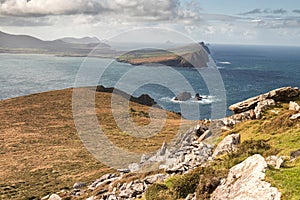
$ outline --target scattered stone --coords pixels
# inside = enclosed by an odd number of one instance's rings
[[[292,120],[295,120],[300,118],[300,113],[298,113],[293,115],[289,118]]]
[[[196,195],[194,194],[190,194],[184,199],[187,200],[196,200]]]
[[[51,194],[53,195],[50,195],[49,200],[61,200],[62,199],[59,195],[55,194]]]
[[[290,154],[291,159],[295,159],[299,157],[300,157],[300,149],[299,149],[295,151],[292,151]]]
[[[240,144],[240,135],[238,134],[233,134],[226,136],[218,145],[215,150],[212,156],[214,158],[215,158],[222,155],[234,152],[237,148],[237,145]]]
[[[284,163],[284,159],[282,157],[278,157],[273,155],[274,156],[270,156],[266,158],[266,161],[268,165],[275,167],[275,169],[279,169],[283,164]]]
[[[212,132],[210,130],[206,130],[198,139],[198,140],[196,141],[201,142],[206,139],[210,137],[211,135],[212,137]]]
[[[267,100],[260,101],[258,102],[256,107],[255,107],[254,111],[256,118],[256,119],[260,119],[262,114],[262,112],[263,112],[269,108],[276,105],[275,101],[272,99],[265,99]]]
[[[201,101],[203,99],[198,92],[197,94],[196,92],[195,97],[195,101]]]
[[[87,186],[86,183],[82,182],[78,182],[73,185],[73,189],[79,189],[84,187]]]
[[[131,171],[128,169],[117,169],[118,172],[123,173],[129,173]]]
[[[281,194],[277,188],[271,187],[271,184],[264,181],[265,175],[265,169],[267,166],[265,159],[260,155],[256,154],[246,159],[246,160],[230,169],[230,171],[227,178],[222,180],[221,183],[212,194],[212,200],[222,200],[226,199],[237,200],[245,199],[252,200],[259,200],[263,199],[268,200],[280,200]]]
[[[179,101],[185,101],[190,100],[192,96],[191,93],[187,92],[183,92],[179,94],[178,94],[175,98],[174,100]]]
[[[289,106],[289,110],[298,111],[300,111],[300,107],[299,104],[293,101],[290,101]]]

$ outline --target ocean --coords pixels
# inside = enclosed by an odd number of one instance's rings
[[[211,55],[217,65],[218,71],[222,81],[218,80],[217,86],[209,86],[207,81],[204,81],[200,70],[189,68],[165,68],[169,70],[159,70],[154,66],[132,66],[128,64],[116,62],[110,59],[95,58],[61,57],[46,55],[6,54],[0,54],[0,86],[0,99],[7,99],[42,92],[73,87],[86,86],[101,84],[108,87],[115,86],[122,88],[129,88],[134,96],[138,96],[144,93],[148,94],[155,99],[160,106],[170,111],[181,112],[185,104],[196,104],[199,108],[199,115],[188,115],[184,116],[191,119],[198,118],[202,119],[207,118],[214,118],[212,114],[213,104],[220,102],[225,102],[223,105],[226,115],[232,114],[227,108],[229,105],[266,92],[279,87],[288,86],[300,87],[300,47],[273,47],[269,46],[213,45],[208,46],[212,53]],[[178,92],[189,91],[194,95],[198,93],[205,97],[201,102],[190,101],[183,103],[173,101],[172,99]],[[218,87],[223,87],[226,97],[211,94],[209,88]],[[192,88],[185,88],[186,82]],[[223,111],[218,109],[213,111],[223,113]],[[152,81],[144,82],[142,81],[151,79]]]

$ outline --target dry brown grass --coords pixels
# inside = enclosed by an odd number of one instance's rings
[[[0,101],[0,163],[0,199],[34,199],[64,189],[71,188],[75,182],[82,181],[89,183],[102,175],[112,170],[94,158],[84,147],[78,135],[74,124],[72,112],[72,89],[65,89],[67,90],[55,91]],[[153,151],[159,148],[163,141],[167,141],[173,138],[178,132],[178,127],[182,123],[188,127],[195,122],[182,121],[179,115],[169,112],[167,114],[168,118],[166,123],[162,130],[154,136],[146,139],[132,137],[128,134],[123,132],[117,127],[111,112],[111,93],[96,93],[96,112],[101,127],[112,142],[122,148],[137,152],[146,152]],[[137,112],[130,115],[133,121],[141,127],[150,123],[148,113],[149,107],[130,102],[131,111]],[[84,92],[91,92],[91,89],[78,89]],[[160,121],[159,117],[154,119]],[[121,110],[119,115],[122,116]]]

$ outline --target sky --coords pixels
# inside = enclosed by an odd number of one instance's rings
[[[14,34],[28,34],[46,40],[51,40],[67,36],[78,37],[91,36],[95,36],[102,40],[106,40],[121,33],[132,30],[147,27],[163,28],[177,31],[197,41],[204,41],[208,43],[227,44],[277,45],[300,46],[300,0],[243,0],[63,0],[0,0],[0,30],[6,32]]]

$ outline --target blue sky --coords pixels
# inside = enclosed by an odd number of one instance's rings
[[[0,30],[17,34],[29,34],[40,38],[49,40],[67,36],[81,37],[86,36],[96,36],[104,40],[118,34],[138,28],[148,27],[165,28],[178,31],[198,41],[203,41],[211,43],[267,45],[289,45],[300,46],[300,1],[298,0],[221,0],[68,0],[64,1],[58,0],[0,0]]]

